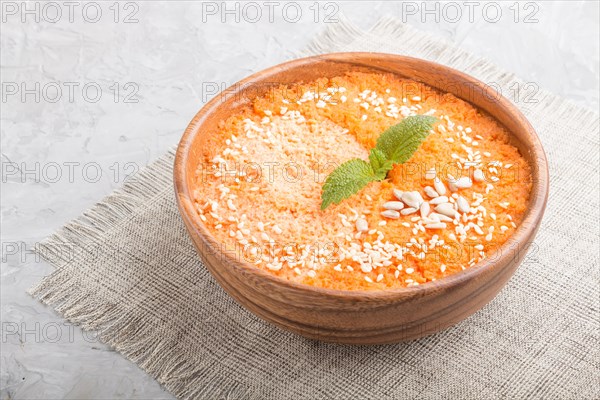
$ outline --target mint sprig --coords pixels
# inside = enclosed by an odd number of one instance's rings
[[[416,152],[421,143],[425,140],[437,119],[435,117],[424,115],[417,115],[415,116],[409,116],[399,123],[385,130],[379,137],[376,144],[376,148],[385,154],[386,158],[394,163],[405,163]]]
[[[328,176],[323,186],[321,210],[325,210],[332,202],[336,204],[356,193],[372,181],[380,181],[386,178],[388,172],[392,169],[394,164],[400,164],[409,160],[428,135],[437,119],[431,116],[421,115],[407,117],[399,123],[390,127],[383,132],[378,139],[375,148],[371,149],[369,156],[369,162],[356,158],[343,163]]]

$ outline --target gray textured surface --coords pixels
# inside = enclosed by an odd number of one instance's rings
[[[52,270],[29,252],[33,245],[123,183],[124,174],[148,163],[175,143],[207,93],[202,87],[231,83],[252,72],[292,57],[294,53],[304,47],[326,24],[316,22],[306,3],[303,16],[298,23],[286,22],[277,11],[273,24],[264,17],[260,23],[222,23],[219,16],[209,16],[204,24],[201,6],[179,1],[167,8],[152,2],[140,2],[135,24],[116,23],[109,3],[102,3],[103,16],[98,23],[86,23],[76,11],[73,24],[65,16],[57,23],[20,22],[19,17],[7,16],[2,25],[2,79],[4,96],[6,84],[26,82],[30,89],[36,83],[61,82],[63,97],[53,104],[50,91],[37,102],[29,94],[24,103],[18,95],[2,98],[2,299],[3,328],[0,384],[3,398],[170,398],[156,382],[131,363],[91,337],[85,337],[77,327],[69,328],[59,316],[27,295],[24,291]],[[596,2],[582,3],[539,3],[538,24],[515,23],[508,4],[502,5],[506,17],[494,25],[479,17],[471,24],[465,15],[458,23],[428,21],[421,23],[418,15],[408,18],[408,23],[446,38],[520,76],[524,80],[596,109],[598,105],[598,6]],[[385,13],[401,16],[401,5],[380,2],[374,4],[340,3],[340,12],[365,29]],[[82,97],[81,86],[92,81],[102,88],[102,99],[95,104]],[[124,103],[127,82],[136,83],[138,103]],[[69,101],[64,82],[78,82],[73,101]],[[38,175],[13,173],[13,162],[23,169],[40,171]],[[86,163],[98,163],[103,173],[96,183],[94,164],[84,167]],[[121,88],[121,97],[114,102],[114,82]],[[120,20],[133,9],[121,10]],[[72,167],[70,180],[68,162],[80,163]],[[54,184],[56,167],[62,174]]]

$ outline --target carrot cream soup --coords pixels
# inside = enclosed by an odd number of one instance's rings
[[[193,194],[199,216],[226,253],[284,279],[318,287],[347,290],[378,290],[424,284],[475,266],[479,262],[494,255],[495,250],[509,239],[525,213],[532,185],[530,166],[510,142],[508,132],[490,116],[451,94],[443,93],[425,85],[386,74],[350,73],[343,76],[279,88],[253,100],[252,106],[222,122],[218,131],[210,132],[203,159],[199,159]],[[324,184],[329,174],[346,161],[356,158],[367,161],[382,131],[418,114],[436,117],[427,136],[406,163],[395,163],[386,176],[368,183],[354,194],[323,209]]]

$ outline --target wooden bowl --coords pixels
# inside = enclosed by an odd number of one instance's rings
[[[260,317],[282,328],[310,338],[331,342],[354,344],[381,344],[413,339],[433,333],[457,323],[481,308],[497,294],[517,269],[535,235],[543,215],[548,195],[549,181],[546,157],[539,139],[530,124],[517,108],[495,90],[470,76],[442,65],[410,57],[377,53],[334,53],[290,61],[267,69],[250,76],[226,90],[225,95],[215,97],[198,112],[188,126],[178,146],[174,168],[174,181],[178,205],[188,231],[205,265],[224,289],[243,306]],[[450,92],[490,114],[510,132],[515,144],[532,167],[533,181],[530,203],[523,221],[509,241],[487,260],[456,274],[418,286],[378,291],[346,291],[318,288],[284,280],[219,250],[220,246],[203,224],[195,209],[190,187],[209,132],[215,132],[218,123],[250,103],[252,99],[265,93],[274,84],[290,84],[343,74],[349,71],[385,72],[416,80],[445,92]]]

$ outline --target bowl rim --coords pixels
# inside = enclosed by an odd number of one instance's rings
[[[201,133],[202,124],[207,116],[214,112],[220,105],[220,94],[225,92],[234,97],[250,83],[264,81],[274,74],[285,70],[301,68],[324,61],[347,63],[352,63],[352,59],[358,57],[369,58],[380,57],[393,58],[400,62],[409,60],[413,62],[421,63],[425,67],[443,70],[450,75],[473,84],[480,85],[505,111],[518,118],[524,129],[528,133],[530,141],[538,145],[531,147],[534,151],[529,163],[533,171],[538,171],[536,177],[533,181],[526,213],[514,233],[488,258],[461,271],[434,281],[414,286],[387,289],[365,290],[347,290],[324,288],[291,281],[281,278],[242,260],[238,261],[227,254],[221,254],[221,264],[225,265],[234,264],[251,274],[270,283],[308,294],[355,301],[366,300],[380,300],[387,301],[414,296],[423,296],[433,292],[444,291],[498,268],[506,268],[509,264],[509,258],[514,256],[510,249],[512,243],[526,243],[529,238],[533,239],[544,213],[549,193],[549,175],[547,158],[541,142],[533,127],[518,108],[502,95],[492,91],[486,84],[467,74],[442,64],[418,58],[395,54],[376,52],[335,52],[294,59],[267,68],[254,73],[230,86],[207,102],[194,116],[186,128],[176,150],[173,172],[175,194],[181,216],[190,223],[192,228],[212,246],[219,243],[201,221],[193,205],[193,199],[187,183],[186,168],[190,147],[196,136]],[[492,114],[487,113],[499,123],[512,135],[511,131]],[[409,79],[419,80],[417,78],[404,76]]]

